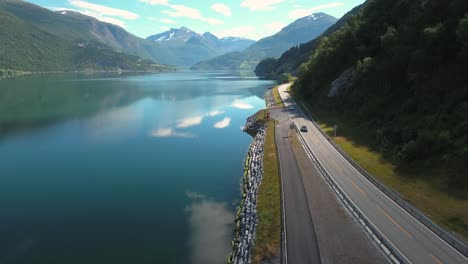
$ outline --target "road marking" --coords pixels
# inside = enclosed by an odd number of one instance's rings
[[[443,262],[441,262],[438,258],[431,254],[431,256],[436,263],[439,264],[443,264]]]
[[[367,195],[351,178],[347,177],[346,177],[347,179],[351,181],[351,182],[363,195],[367,197]]]
[[[412,238],[412,236],[400,225],[390,216],[381,208],[377,205],[376,205],[379,210],[394,224],[398,227],[399,227],[399,229],[409,237]]]

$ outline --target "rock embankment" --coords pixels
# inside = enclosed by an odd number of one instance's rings
[[[264,125],[256,121],[255,115],[248,118],[244,131],[248,133],[254,137],[253,141],[250,146],[248,154],[245,163],[243,183],[243,194],[242,199],[237,211],[235,223],[235,236],[233,242],[233,251],[227,263],[242,264],[251,263],[251,251],[255,238],[255,232],[258,220],[257,215],[257,197],[258,191],[263,175],[263,148],[265,140],[266,130]]]

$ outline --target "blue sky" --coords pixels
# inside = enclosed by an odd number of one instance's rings
[[[364,2],[364,0],[225,0],[105,0],[29,0],[31,2],[53,10],[71,9],[92,16],[104,21],[119,25],[131,33],[143,38],[174,28],[185,26],[197,32],[203,33],[208,31],[220,37],[231,36],[245,37],[257,40],[275,33],[288,24],[299,18],[315,12],[324,12],[339,18],[355,6]]]

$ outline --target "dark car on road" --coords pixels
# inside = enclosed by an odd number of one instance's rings
[[[302,127],[301,125],[300,131],[303,132],[308,132],[308,128],[304,125]]]

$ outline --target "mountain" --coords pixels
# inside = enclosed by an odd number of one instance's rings
[[[5,73],[5,69],[17,71],[64,71],[87,70],[159,70],[168,69],[149,60],[145,60],[138,57],[118,52],[104,46],[88,45],[81,45],[45,31],[37,27],[8,11],[10,7],[20,5],[25,3],[18,1],[0,1],[0,40],[0,70],[0,79]],[[56,13],[48,11],[51,15]],[[27,6],[31,5],[26,3]]]
[[[174,64],[175,60],[173,55],[166,48],[162,46],[132,35],[120,27],[109,23],[102,22],[92,17],[75,12],[66,10],[55,12],[27,2],[18,0],[0,0],[0,6],[6,11],[35,27],[77,45],[104,48],[110,48],[117,52],[121,52],[141,57],[145,59],[149,59],[162,64]]]
[[[255,42],[255,41],[243,38],[229,37],[220,39],[214,35],[208,32],[201,34],[194,32],[186,27],[182,27],[178,29],[173,28],[165,32],[150,36],[146,39],[163,46],[177,56],[177,65],[190,66],[197,62],[211,58],[224,53],[243,50]]]
[[[272,76],[270,77],[278,76],[284,73],[290,73],[297,75],[300,66],[309,59],[310,55],[317,46],[321,39],[322,38],[328,36],[342,28],[346,23],[349,18],[355,15],[363,8],[364,4],[357,6],[347,13],[334,24],[328,28],[325,32],[318,37],[306,43],[294,46],[285,52],[278,58],[271,57],[263,60],[259,63],[255,69],[255,73],[259,76]]]
[[[341,29],[320,40],[309,59],[301,67],[299,78],[293,88],[294,94],[312,107],[312,112],[320,117],[332,117],[334,122],[342,122],[342,133],[346,133],[359,145],[369,146],[394,162],[400,170],[426,169],[420,176],[423,182],[433,177],[442,177],[436,183],[442,189],[451,186],[468,186],[468,74],[468,0],[441,1],[409,0],[374,0],[366,2],[364,8],[356,15],[349,18]],[[339,80],[348,80],[342,85],[337,85]]]
[[[299,19],[288,25],[272,36],[264,38],[253,44],[241,52],[228,53],[218,57],[198,63],[191,68],[196,69],[254,69],[257,64],[264,58],[275,56],[279,56],[285,51],[291,47],[308,41],[315,38],[320,35],[329,27],[335,23],[337,19],[324,13],[316,13]]]

